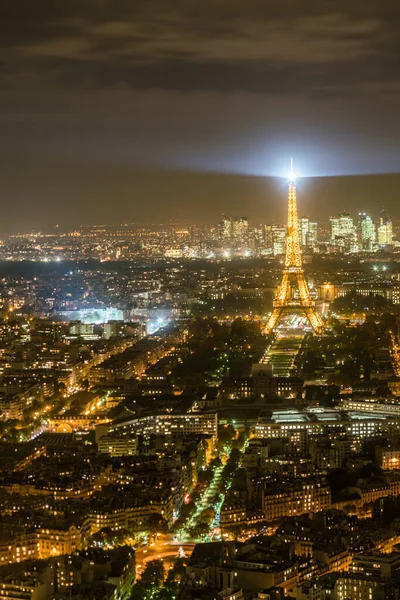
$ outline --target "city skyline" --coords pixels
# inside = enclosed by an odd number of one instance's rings
[[[173,0],[3,0],[0,9],[0,204],[0,600],[400,600],[400,594],[400,166],[400,10],[395,0]]]

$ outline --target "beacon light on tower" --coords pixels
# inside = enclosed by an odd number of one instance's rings
[[[294,171],[293,160],[293,158],[291,158],[291,167],[290,172],[288,176],[288,181],[293,185],[295,185],[296,181],[296,175]]]

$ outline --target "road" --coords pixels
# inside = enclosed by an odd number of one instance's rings
[[[136,571],[137,575],[141,575],[145,564],[152,560],[163,560],[167,569],[171,566],[180,555],[184,552],[185,556],[190,556],[196,543],[194,542],[185,542],[173,541],[171,534],[158,536],[155,542],[144,547],[142,546],[137,548],[136,553]]]

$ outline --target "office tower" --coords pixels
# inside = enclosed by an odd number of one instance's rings
[[[301,246],[306,247],[312,247],[316,244],[317,238],[317,223],[310,221],[309,217],[305,216],[299,220],[299,233]]]
[[[297,214],[296,181],[295,176],[292,171],[289,181],[288,210],[288,219],[285,262],[281,282],[275,292],[273,309],[266,328],[266,332],[270,333],[275,329],[282,318],[288,314],[303,314],[309,322],[314,332],[321,333],[323,329],[323,323],[320,315],[316,312],[314,303],[310,296],[302,265],[302,261],[299,234],[299,224]],[[295,289],[298,295],[292,293]]]
[[[278,225],[272,225],[271,227],[273,255],[276,256],[284,254],[285,250],[286,238],[286,228],[282,226]]]
[[[359,215],[359,230],[361,238],[361,246],[363,250],[368,251],[373,251],[376,240],[376,229],[375,224],[370,216],[364,212],[360,212]]]
[[[345,251],[357,251],[358,249],[356,230],[353,219],[348,212],[343,212],[335,216],[330,218],[330,238],[331,244],[344,250]]]
[[[318,240],[318,224],[315,222],[311,222],[310,220],[309,225],[308,232],[306,236],[306,244],[304,244],[308,247],[314,247],[316,244]]]
[[[393,243],[393,231],[392,222],[386,215],[384,210],[382,210],[380,215],[380,219],[378,229],[378,245],[382,247],[390,245]]]
[[[232,222],[232,237],[235,241],[239,243],[243,243],[247,242],[248,238],[248,231],[249,225],[248,220],[245,216],[240,218],[234,218]]]
[[[271,225],[264,225],[264,243],[266,248],[271,250],[272,252],[273,248],[273,226]]]
[[[299,229],[300,243],[302,246],[306,246],[306,242],[307,236],[309,229],[309,225],[310,221],[308,217],[304,215],[299,221]]]
[[[219,236],[220,240],[224,242],[226,241],[230,241],[232,236],[232,220],[224,214],[223,217],[218,226],[219,232]]]

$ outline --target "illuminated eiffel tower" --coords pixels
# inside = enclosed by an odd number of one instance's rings
[[[273,310],[266,327],[266,334],[274,331],[281,319],[288,314],[303,314],[309,322],[315,333],[321,333],[323,329],[323,322],[320,315],[316,310],[314,301],[310,297],[309,290],[304,276],[299,237],[296,192],[296,179],[293,170],[293,160],[289,180],[288,209],[288,219],[285,260],[285,264],[280,285],[276,288],[273,305]]]

